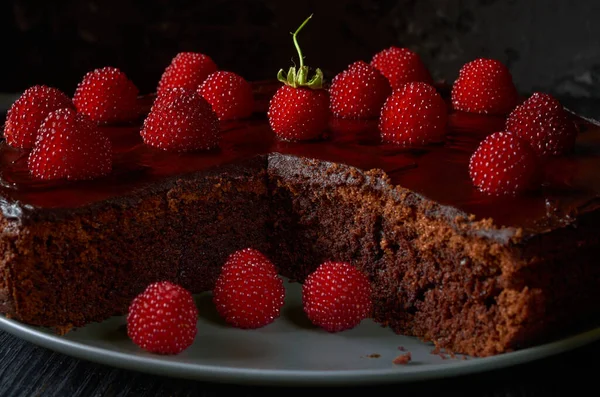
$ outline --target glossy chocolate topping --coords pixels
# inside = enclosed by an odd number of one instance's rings
[[[258,109],[250,119],[222,123],[223,133],[220,150],[194,153],[175,153],[152,148],[143,143],[139,134],[140,122],[129,125],[102,127],[113,143],[115,153],[113,172],[107,177],[85,182],[41,181],[32,178],[27,169],[27,152],[0,143],[0,208],[6,216],[19,218],[24,207],[30,210],[75,208],[134,193],[138,189],[174,177],[208,169],[271,152],[276,152],[347,164],[365,170],[380,169],[386,172],[393,184],[405,187],[442,204],[451,206],[480,218],[492,218],[497,226],[521,227],[528,233],[540,232],[571,223],[580,215],[598,209],[600,200],[600,128],[589,121],[575,118],[581,130],[574,153],[569,156],[555,159],[545,166],[546,182],[543,187],[517,197],[494,197],[478,192],[471,183],[468,173],[468,160],[478,144],[487,134],[504,129],[504,118],[456,112],[451,112],[446,142],[409,149],[381,143],[376,121],[331,120],[328,136],[324,140],[298,143],[280,141],[273,135],[266,118],[267,103],[280,83],[258,83],[254,86]],[[140,100],[148,109],[153,97],[146,97]]]

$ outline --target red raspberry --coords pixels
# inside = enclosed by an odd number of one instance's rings
[[[105,67],[87,73],[79,84],[76,90],[73,98],[73,102],[79,113],[85,114],[94,121],[101,123],[110,123],[130,121],[140,116],[140,110],[137,99],[139,92],[137,87],[131,82],[123,72],[116,68],[112,67]]]
[[[160,281],[152,284],[132,301],[127,317],[127,334],[136,345],[152,353],[165,354],[178,354],[191,346],[197,333],[197,325],[198,311],[192,296],[190,292],[182,287],[167,281]]]
[[[23,93],[12,105],[8,111],[6,121],[4,128],[4,136],[8,144],[14,147],[23,148],[32,148],[38,135],[38,129],[49,113],[62,108],[68,108],[75,109],[72,101],[61,91],[55,88],[37,85],[27,89]]]
[[[174,101],[176,97],[183,96],[189,96],[193,94],[195,90],[191,90],[183,88],[174,88],[170,89],[166,89],[158,93],[153,103],[151,108],[151,112],[157,109],[168,105]]]
[[[254,109],[254,99],[251,85],[242,77],[232,72],[224,71],[218,71],[208,76],[198,89],[199,94],[201,95],[210,103],[220,120],[228,120],[245,118],[250,116]]]
[[[481,191],[491,195],[515,195],[533,187],[537,179],[539,170],[536,153],[526,141],[509,132],[497,132],[485,138],[470,158],[469,173],[474,185]]]
[[[280,139],[288,141],[299,141],[316,139],[322,137],[328,125],[330,116],[329,103],[329,92],[323,88],[323,72],[318,68],[314,69],[314,73],[304,62],[304,57],[297,41],[297,35],[313,16],[311,14],[292,35],[295,47],[298,53],[299,65],[290,67],[287,73],[282,69],[278,70],[277,79],[285,85],[278,89],[270,101],[267,114],[271,128]]]
[[[219,144],[220,132],[219,122],[217,116],[205,99],[195,92],[188,94],[184,92],[179,94],[175,93],[171,96],[163,100],[162,104],[155,106],[146,119],[140,132],[144,142],[148,145],[162,149],[183,152],[187,151],[208,150],[216,148]]]
[[[514,109],[517,104],[518,98],[518,94],[509,71],[502,63],[496,60],[480,58],[466,64],[460,70],[458,79],[454,83],[451,95],[454,108],[461,111],[473,113],[501,115],[505,115]]]
[[[388,80],[376,69],[370,65],[362,61],[357,61],[349,66],[348,69],[335,76],[332,82],[329,90],[330,94],[330,105],[332,113],[338,117],[360,119],[368,119],[377,117],[385,100],[391,94],[391,90]]]
[[[57,179],[80,180],[91,179],[109,174],[112,168],[112,146],[110,140],[99,131],[97,126],[85,116],[69,108],[63,108],[50,113],[41,126],[35,145],[28,158],[28,166],[30,171],[35,177],[46,180]]]
[[[304,310],[311,322],[329,332],[337,332],[353,328],[359,324],[362,320],[369,317],[372,311],[371,286],[368,277],[347,262],[329,262],[322,263],[313,273],[308,276],[302,288],[302,297]]]
[[[374,55],[371,65],[378,69],[389,81],[393,90],[400,88],[403,84],[411,82],[423,82],[429,84],[434,84],[431,76],[418,54],[406,48],[392,47],[385,49]]]
[[[219,314],[230,324],[238,328],[249,329],[259,328],[269,324],[279,317],[284,301],[285,292],[282,279],[278,277],[273,264],[261,253],[251,248],[233,253],[228,259],[223,267],[213,290],[213,299]]]
[[[190,90],[197,90],[198,88],[210,74],[217,71],[217,66],[213,60],[208,56],[200,53],[188,52],[181,52],[174,57],[163,73],[158,85],[157,92],[159,95],[162,91],[174,88],[184,88]]]
[[[386,101],[382,109],[379,124],[381,135],[384,141],[406,146],[419,145],[442,141],[446,132],[448,117],[446,104],[437,91],[431,86],[424,82],[406,83],[401,89],[395,91]]]
[[[266,271],[277,275],[277,270],[273,263],[261,252],[253,248],[244,248],[246,249],[239,250],[231,254],[226,263],[230,265],[221,269],[221,274],[230,271],[239,271],[240,266],[262,267]]]
[[[537,92],[512,111],[506,121],[506,130],[514,133],[518,136],[528,141],[541,158],[563,154],[571,150],[574,146],[578,132],[575,124],[558,100],[548,94]]]
[[[330,116],[329,105],[329,93],[324,89],[314,89],[302,87],[295,88],[288,85],[284,85],[278,89],[270,102],[268,112],[268,116],[271,128],[279,138],[289,141],[297,141],[317,139],[322,136],[327,127]]]

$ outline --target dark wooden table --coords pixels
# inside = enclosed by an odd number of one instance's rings
[[[278,387],[255,387],[207,383],[163,377],[109,367],[63,355],[21,340],[5,332],[0,331],[0,396],[127,396],[226,396],[232,393],[239,397],[248,396],[281,395],[298,390]],[[550,396],[600,396],[598,388],[600,377],[600,341],[569,352],[529,363],[484,373],[437,380],[391,385],[356,387],[351,389],[331,388],[310,388],[304,391],[308,395],[316,393],[345,393],[357,389],[359,393],[372,393],[395,391],[400,396],[420,395],[501,397]]]
[[[35,345],[0,330],[0,396],[123,396],[127,395],[142,396],[225,396],[234,393],[237,397],[249,396],[280,395],[298,390],[276,387],[261,387],[217,384],[170,378],[114,368],[70,357]],[[322,389],[311,388],[300,391],[308,395],[320,392],[330,394],[354,391],[373,394],[392,391],[402,397],[416,395],[503,397],[556,396],[600,396],[600,341],[572,351],[532,362],[494,371],[443,379],[393,385],[354,387],[347,389],[336,388]],[[587,100],[564,100],[563,103],[587,117],[600,118],[600,102]]]

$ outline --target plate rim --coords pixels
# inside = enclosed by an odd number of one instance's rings
[[[242,385],[269,386],[353,386],[411,382],[446,378],[489,371],[526,363],[562,353],[587,345],[600,339],[600,327],[548,343],[498,355],[459,361],[451,365],[437,364],[430,364],[425,367],[397,366],[384,369],[326,370],[306,370],[239,368],[218,366],[169,360],[168,356],[134,355],[70,340],[44,331],[40,328],[28,325],[0,315],[0,328],[16,337],[50,350],[83,360],[118,368],[144,373],[183,379]]]

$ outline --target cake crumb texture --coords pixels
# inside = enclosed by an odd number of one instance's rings
[[[277,245],[274,254],[283,274],[301,281],[324,260],[349,261],[369,275],[374,289],[374,319],[401,334],[416,336],[452,353],[487,356],[509,351],[547,340],[598,318],[600,302],[600,268],[593,260],[600,252],[600,243],[594,229],[599,215],[590,215],[577,224],[526,239],[517,232],[510,239],[494,238],[501,233],[491,233],[495,227],[489,220],[476,220],[454,214],[443,206],[402,187],[390,185],[384,173],[376,170],[365,172],[343,165],[273,153],[269,160],[269,181],[275,207],[271,240]]]
[[[43,217],[34,214],[15,228],[12,220],[2,219],[4,226],[0,246],[3,255],[0,265],[0,309],[11,317],[29,324],[51,327],[62,333],[71,328],[125,313],[133,298],[153,282],[165,280],[179,283],[196,292],[210,289],[216,279],[220,266],[235,249],[248,246],[265,249],[267,201],[264,158],[257,158],[242,164],[224,166],[217,172],[207,172],[195,177],[180,177],[160,186],[137,191],[136,196],[66,212],[45,211]]]

